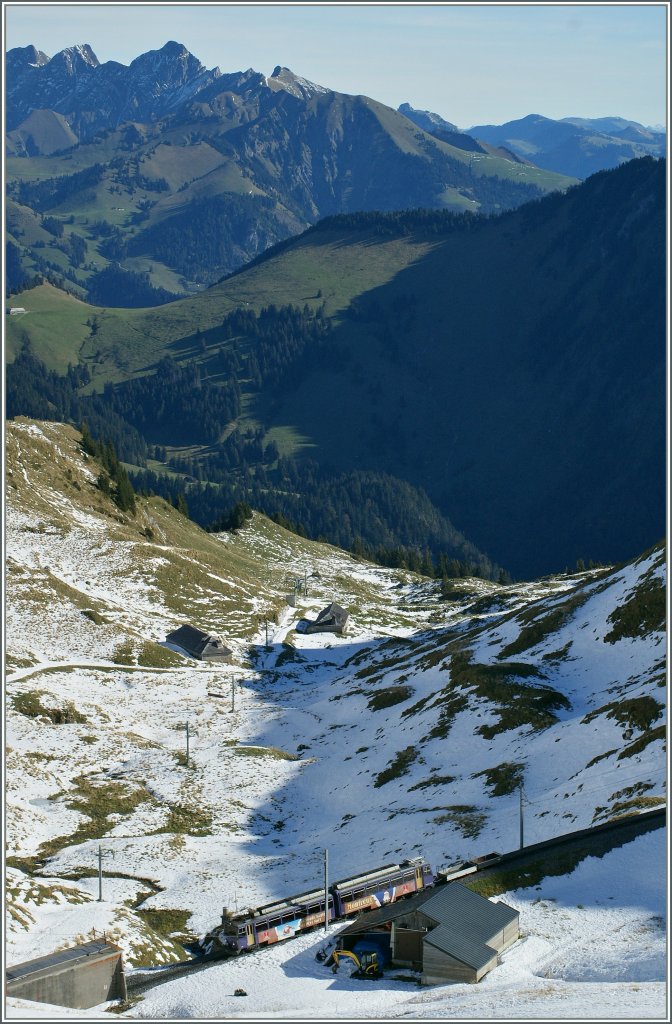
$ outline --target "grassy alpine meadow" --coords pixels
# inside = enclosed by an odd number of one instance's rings
[[[372,236],[345,242],[341,231],[307,235],[302,241],[243,273],[209,289],[207,293],[150,309],[99,308],[87,305],[46,283],[13,297],[11,305],[26,307],[31,315],[7,318],[7,357],[13,358],[24,337],[29,338],[37,356],[49,367],[62,372],[69,362],[85,361],[92,368],[94,388],[101,389],[106,382],[125,379],[130,374],[145,371],[179,342],[200,332],[216,331],[225,315],[235,309],[248,308],[258,313],[267,304],[325,307],[325,313],[338,321],[354,297],[391,280],[401,270],[427,253],[437,242],[432,238],[412,237],[382,241]],[[182,355],[199,355],[194,345],[193,354],[182,348]]]

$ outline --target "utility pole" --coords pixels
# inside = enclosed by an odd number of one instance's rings
[[[269,627],[268,619],[265,620],[266,643],[265,645],[267,650],[269,647],[269,631],[268,627]]]
[[[329,895],[328,890],[328,851],[325,847],[324,852],[324,890],[325,910],[324,929],[326,935],[328,931],[329,905],[328,900]]]
[[[190,750],[189,743],[190,737],[189,728],[189,724],[187,721],[183,726],[186,731],[186,767],[189,767],[190,757]]]
[[[519,786],[519,847],[521,851],[524,847],[524,825],[523,810],[524,796],[523,785],[522,782]]]
[[[231,712],[234,712],[235,708],[235,686],[236,682],[235,678],[232,678],[231,683]]]
[[[308,596],[307,579],[307,570],[304,570],[304,596]]]
[[[99,843],[98,852],[98,868],[99,890],[98,902],[103,902],[102,885],[102,862],[103,856],[110,856],[114,857],[114,850],[109,850],[103,851],[102,847]]]

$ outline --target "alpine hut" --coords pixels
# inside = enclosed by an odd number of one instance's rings
[[[375,949],[380,961],[421,971],[421,983],[425,985],[452,982],[477,982],[498,964],[499,955],[519,938],[519,913],[506,904],[486,899],[458,882],[451,882],[437,891],[429,890],[362,915],[339,935],[339,945],[358,953]]]
[[[349,613],[336,603],[333,602],[322,610],[314,621],[303,620],[300,624],[303,627],[298,631],[308,634],[324,632],[330,632],[342,634],[344,631],[349,617]]]
[[[199,660],[218,663],[230,664],[232,660],[232,651],[224,645],[220,637],[213,634],[209,634],[195,627],[188,625],[183,625],[169,634],[166,639],[166,643],[180,648],[190,656]]]

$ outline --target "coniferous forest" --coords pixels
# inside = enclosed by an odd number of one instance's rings
[[[16,360],[7,367],[7,415],[69,422],[83,429],[85,450],[102,455],[107,475],[130,509],[127,483],[140,493],[160,495],[206,529],[225,528],[235,506],[243,502],[265,513],[284,526],[312,539],[324,540],[385,565],[406,567],[430,576],[478,575],[489,579],[505,579],[506,573],[460,534],[421,490],[389,475],[372,472],[334,473],[314,461],[279,457],[276,444],[263,444],[263,430],[231,430],[220,440],[221,426],[235,419],[240,410],[240,391],[234,371],[236,358],[225,361],[230,380],[222,387],[201,379],[202,367],[196,363],[181,365],[166,357],[159,362],[155,374],[105,388],[102,394],[80,395],[80,388],[90,382],[86,367],[70,367],[64,377],[46,369],[26,343]],[[327,331],[306,319],[300,310],[290,309],[265,309],[258,318],[243,310],[226,319],[225,334],[247,330],[261,340],[254,366],[254,381],[263,374],[279,381],[309,337]],[[207,460],[166,454],[165,443],[177,433],[186,444],[209,445]],[[170,474],[146,468],[151,458],[168,466]],[[279,337],[288,339],[285,347],[272,342]],[[119,480],[125,470],[119,460],[127,464],[129,477]]]
[[[85,423],[96,442],[111,443],[136,487],[179,501],[204,528],[221,521],[242,501],[301,532],[382,561],[444,575],[447,563],[493,578],[557,571],[581,560],[613,561],[633,553],[622,546],[626,531],[637,551],[661,535],[664,394],[658,384],[664,361],[664,162],[646,158],[597,174],[566,194],[554,193],[497,216],[432,210],[363,211],[324,219],[295,240],[280,242],[248,266],[217,285],[216,301],[229,294],[239,299],[213,317],[206,291],[179,321],[181,304],[135,320],[136,338],[149,331],[161,340],[143,365],[124,336],[128,319],[95,313],[78,362],[61,375],[43,364],[30,343],[30,317],[6,375],[7,413]],[[359,282],[370,258],[422,244],[425,254],[375,285]],[[322,295],[338,286],[328,261],[334,246],[348,254],[341,265],[354,282],[330,308]],[[619,497],[620,516],[604,518],[604,488]],[[281,274],[300,256],[303,277],[289,288]],[[114,230],[102,220],[96,229],[107,247],[121,244]],[[259,281],[265,293],[285,300],[250,304]],[[46,217],[42,226],[59,242],[59,218]],[[309,443],[294,443],[292,431]]]

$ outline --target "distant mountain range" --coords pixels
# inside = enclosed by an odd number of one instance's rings
[[[569,117],[559,120],[553,120],[537,114],[500,125],[480,125],[469,128],[469,134],[484,142],[507,149],[538,166],[574,177],[583,179],[601,170],[613,168],[629,160],[644,156],[665,157],[667,141],[665,132],[648,128],[640,124],[617,117],[590,119]]]
[[[587,118],[572,117],[556,120],[535,114],[500,125],[477,125],[463,131],[431,111],[416,110],[405,102],[397,109],[421,128],[436,137],[464,148],[499,154],[580,179],[604,169],[611,169],[629,160],[644,156],[665,157],[667,143],[665,129],[660,127],[648,127],[619,117]]]
[[[67,48],[51,58],[32,45],[7,52],[6,127],[8,218],[7,287],[11,291],[40,275],[99,305],[155,305],[207,287],[277,243],[329,215],[366,210],[388,211],[418,207],[496,213],[567,186],[588,174],[638,156],[664,154],[665,136],[618,118],[555,121],[535,115],[503,126],[481,126],[465,132],[436,114],[403,104],[397,112],[372,98],[339,94],[279,66],[267,77],[251,69],[227,74],[207,68],[180,43],[171,42],[137,57],[128,67],[111,60],[102,65],[88,44]]]
[[[252,70],[229,74],[207,69],[183,46],[172,41],[135,59],[128,67],[114,62],[100,63],[88,45],[72,47],[50,58],[34,47],[14,49],[7,54],[6,127],[10,289],[39,273],[102,305],[150,305],[199,290],[241,266],[273,244],[298,233],[324,216],[353,211],[422,208],[499,212],[574,183],[575,179],[534,167],[511,154],[458,136],[446,138],[425,132],[405,116],[372,98],[336,93],[278,66],[269,77]]]

